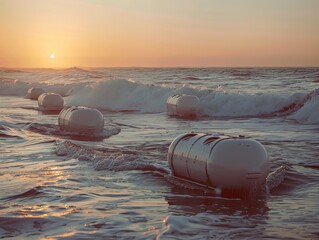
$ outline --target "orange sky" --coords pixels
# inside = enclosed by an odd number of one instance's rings
[[[180,66],[191,67],[240,66],[319,66],[319,0],[178,0],[0,0],[0,67],[70,67],[74,66],[95,67],[125,67],[136,66],[140,67],[163,66],[171,67]],[[51,52],[55,55],[55,59],[50,59]]]

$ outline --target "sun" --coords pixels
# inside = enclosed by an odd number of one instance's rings
[[[49,59],[54,59],[55,57],[55,56],[52,52],[49,57],[51,58]]]

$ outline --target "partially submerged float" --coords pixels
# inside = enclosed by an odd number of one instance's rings
[[[118,125],[107,122],[105,125],[104,117],[100,111],[96,109],[79,106],[65,106],[60,112],[58,116],[58,125],[54,124],[31,123],[28,127],[28,129],[45,135],[54,135],[73,139],[81,141],[100,141],[104,139],[120,133],[121,129]]]
[[[168,162],[174,177],[210,188],[218,189],[224,192],[248,192],[252,189],[256,189],[262,186],[265,182],[270,169],[268,155],[266,150],[261,143],[253,139],[240,136],[230,136],[219,134],[209,134],[187,133],[176,137],[170,145],[168,152]]]
[[[70,106],[62,109],[60,113],[58,119],[58,123],[61,131],[72,132],[77,133],[81,135],[88,135],[86,134],[92,135],[101,133],[104,129],[104,118],[102,114],[99,110],[91,108],[80,106]]]
[[[61,95],[54,93],[44,93],[40,95],[38,99],[38,105],[40,110],[45,111],[60,111],[62,108],[63,110],[64,102],[64,101]]]
[[[170,116],[171,115],[181,117],[194,117],[198,114],[199,108],[199,103],[200,101],[198,97],[194,95],[180,94],[175,94],[177,95],[170,96],[167,100],[167,110]]]
[[[42,94],[46,92],[41,88],[39,87],[33,87],[29,89],[26,97],[27,98],[34,100],[38,100],[38,97]]]

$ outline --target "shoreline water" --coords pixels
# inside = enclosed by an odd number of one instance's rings
[[[90,238],[95,239],[108,238],[131,239],[176,239],[221,238],[316,239],[319,235],[316,225],[318,221],[318,192],[319,173],[317,167],[319,139],[318,96],[314,95],[295,111],[282,115],[266,117],[259,113],[274,111],[300,100],[318,88],[319,69],[304,69],[298,72],[291,69],[272,70],[252,69],[250,75],[228,69],[219,70],[211,69],[187,69],[181,73],[178,69],[139,70],[102,69],[97,72],[75,69],[64,71],[54,70],[49,74],[40,70],[37,74],[21,73],[0,73],[0,156],[0,178],[2,183],[0,197],[0,236],[6,238],[11,237],[25,239],[44,238],[67,239]],[[166,159],[167,150],[170,143],[177,135],[188,131],[225,133],[231,135],[245,135],[259,140],[267,149],[273,170],[281,166],[289,166],[284,180],[267,195],[248,200],[217,198],[189,185],[172,181],[166,176],[169,171]],[[37,102],[23,98],[27,87],[42,85],[49,89],[64,92],[75,87],[75,95],[64,98],[68,103],[77,102],[101,109],[106,120],[121,127],[121,132],[101,141],[76,141],[64,136],[45,134],[46,126],[57,126],[57,115],[45,115],[36,110]],[[198,95],[208,116],[203,115],[196,119],[172,118],[166,114],[165,97],[176,91],[191,91]],[[28,127],[31,122],[43,130],[37,131]],[[95,154],[93,149],[100,149],[103,155]]]

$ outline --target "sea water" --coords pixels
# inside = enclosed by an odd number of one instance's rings
[[[318,239],[319,205],[319,68],[101,68],[37,69],[9,69],[1,68],[0,76],[0,237],[20,239]],[[268,191],[246,199],[221,197],[208,189],[172,178],[166,157],[169,144],[179,134],[192,131],[202,133],[221,133],[233,135],[244,135],[259,140],[269,153],[272,174],[279,170],[275,182]],[[47,91],[59,93],[64,97],[66,105],[80,105],[97,108],[104,114],[106,131],[112,126],[107,138],[76,137],[66,134],[57,134],[57,114],[46,114],[37,110],[37,102],[24,98],[30,87],[41,87]],[[177,92],[196,95],[200,100],[199,117],[191,119],[175,118],[166,114],[166,99]]]

